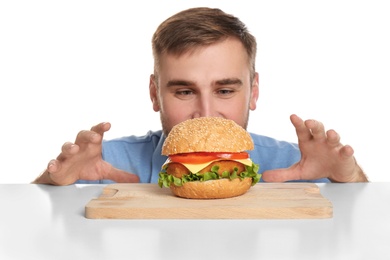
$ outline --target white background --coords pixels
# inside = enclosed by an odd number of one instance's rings
[[[296,141],[295,131],[289,120],[289,115],[295,113],[305,119],[314,118],[323,122],[327,129],[333,128],[341,134],[343,144],[352,144],[357,159],[372,181],[389,181],[389,141],[390,33],[390,8],[386,0],[348,1],[344,0],[318,1],[311,0],[277,1],[178,1],[93,1],[78,0],[74,1],[0,1],[0,136],[0,183],[29,183],[45,168],[49,160],[56,157],[65,141],[73,141],[78,131],[104,121],[112,122],[112,129],[104,137],[108,139],[131,134],[142,135],[147,131],[160,129],[159,115],[153,111],[148,94],[148,79],[152,72],[151,37],[158,24],[171,15],[183,9],[198,6],[218,7],[241,18],[258,40],[257,70],[260,75],[260,96],[257,110],[252,113],[248,130],[288,141]]]

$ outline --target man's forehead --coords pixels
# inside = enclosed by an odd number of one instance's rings
[[[221,47],[221,48],[227,45],[232,46],[234,45],[236,49],[240,49],[243,51],[242,55],[246,54],[246,56],[248,56],[244,46],[241,41],[236,38],[232,37],[229,37],[213,43],[207,44],[200,44],[190,43],[186,46],[176,49],[168,50],[164,50],[160,55],[160,59],[164,57],[168,57],[179,58],[183,56],[191,56],[201,52],[209,48],[216,48]]]

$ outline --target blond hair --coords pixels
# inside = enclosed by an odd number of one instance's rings
[[[256,46],[256,39],[248,30],[245,24],[236,17],[226,13],[219,9],[211,8],[202,7],[198,8],[193,8],[182,11],[170,17],[160,24],[153,36],[152,43],[154,62],[154,72],[156,77],[158,77],[157,73],[160,60],[161,54],[165,53],[179,56],[196,48],[210,45],[224,40],[231,37],[239,40],[243,45],[248,55],[248,60],[250,68],[251,80],[253,79],[255,72]]]

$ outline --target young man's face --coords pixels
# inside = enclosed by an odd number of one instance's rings
[[[229,39],[222,42],[194,50],[179,57],[165,54],[161,56],[157,82],[151,76],[150,85],[150,94],[153,104],[153,109],[160,112],[163,130],[165,134],[169,133],[173,126],[185,120],[198,117],[208,117],[213,116],[231,119],[246,129],[250,110],[255,110],[258,96],[258,77],[257,72],[251,87],[250,70],[247,53],[241,43],[235,39]]]

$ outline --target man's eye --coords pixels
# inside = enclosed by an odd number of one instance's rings
[[[192,95],[194,92],[190,90],[179,90],[181,91],[176,91],[175,94],[181,96],[183,96]]]
[[[234,90],[228,89],[221,89],[217,91],[218,94],[225,95],[233,94],[234,92]]]

